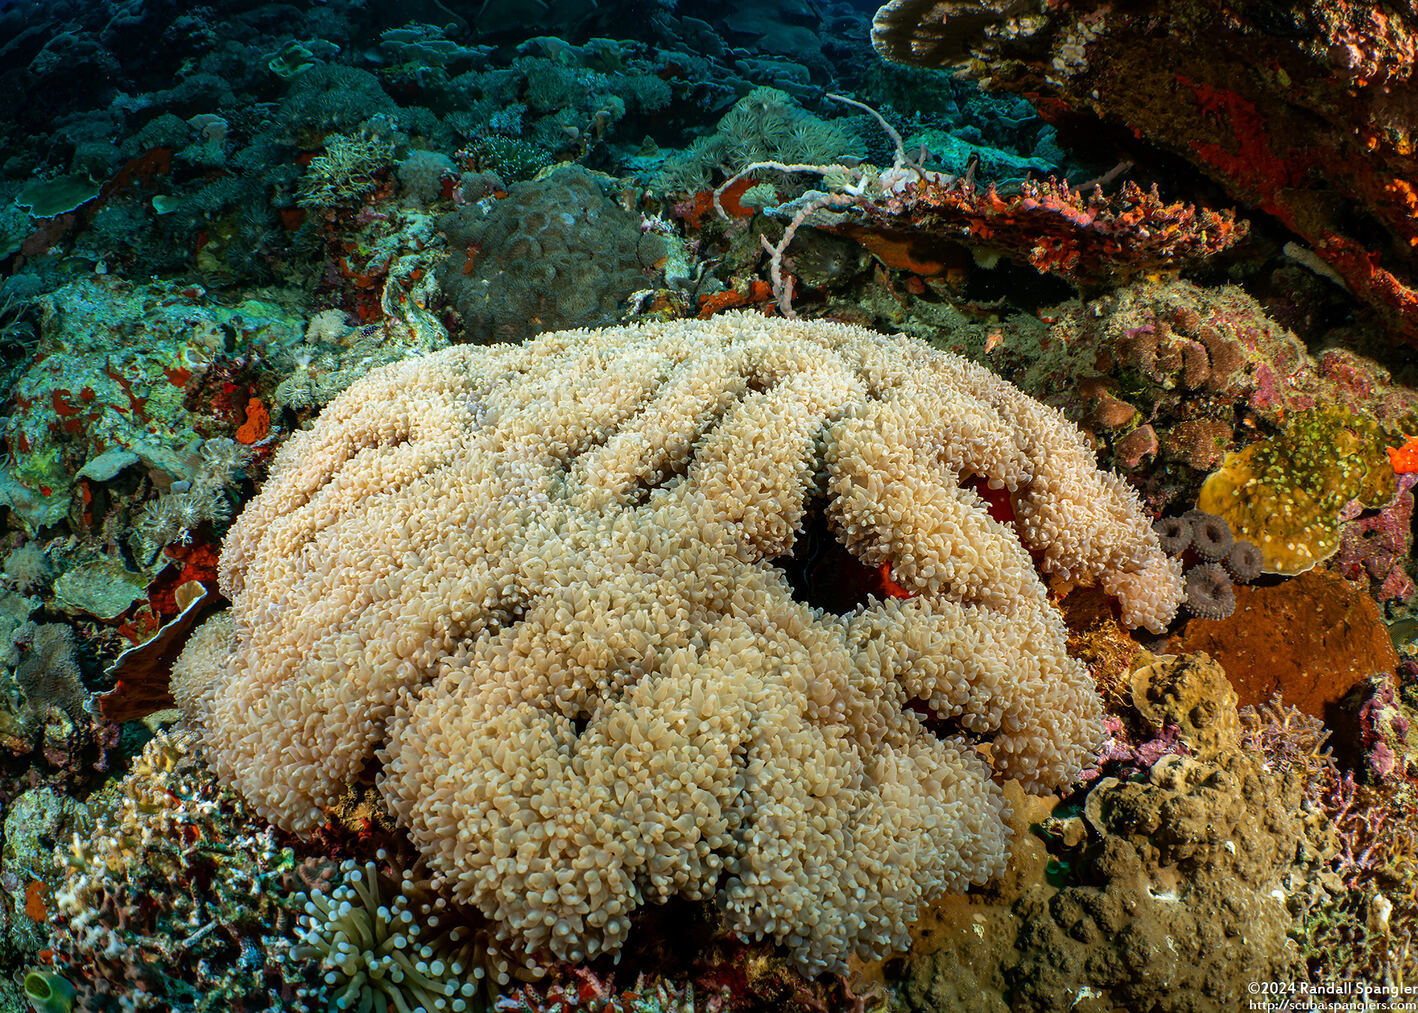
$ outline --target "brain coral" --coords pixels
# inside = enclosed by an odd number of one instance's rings
[[[565,166],[535,180],[514,184],[505,198],[489,204],[473,203],[438,219],[453,252],[439,271],[439,281],[448,303],[461,314],[464,339],[478,343],[521,341],[545,330],[610,324],[619,318],[634,291],[652,286],[659,276],[655,266],[668,252],[663,237],[643,230],[640,215],[619,206],[606,177],[577,166]]]
[[[369,373],[281,449],[265,487],[230,530],[220,569],[233,609],[229,652],[197,650],[176,677],[193,713],[204,713],[218,771],[275,823],[309,831],[373,759],[387,806],[428,859],[436,885],[490,917],[510,950],[575,960],[620,949],[637,906],[670,898],[717,899],[732,930],[782,941],[805,970],[843,967],[849,954],[877,955],[902,946],[923,902],[999,872],[1006,854],[1005,803],[994,773],[1038,789],[1068,782],[1091,757],[1101,732],[1099,703],[1085,669],[1065,653],[1065,629],[1032,562],[1075,583],[1099,581],[1119,597],[1126,617],[1159,629],[1176,609],[1182,583],[1123,484],[1098,470],[1077,429],[982,368],[914,340],[843,325],[730,314],[703,321],[547,334],[524,346],[456,347]],[[913,597],[876,599],[840,615],[799,601],[784,569],[814,514],[860,562],[889,571]],[[1014,526],[994,520],[970,479],[1013,493]]]

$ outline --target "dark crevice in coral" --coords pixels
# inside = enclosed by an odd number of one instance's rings
[[[967,729],[963,724],[960,716],[940,717],[932,711],[926,701],[919,698],[913,698],[907,702],[906,708],[919,716],[927,730],[938,739],[967,739],[973,743],[982,743],[992,741],[995,732],[982,733]]]
[[[866,605],[870,594],[883,595],[881,575],[855,558],[832,534],[826,515],[826,498],[820,497],[808,502],[801,532],[795,542],[792,555],[771,560],[772,564],[783,570],[796,600],[830,613],[845,615]]]
[[[768,377],[755,370],[755,371],[745,376],[746,390],[751,393],[764,394],[771,392],[782,380],[777,377]]]
[[[627,508],[646,507],[655,491],[672,489],[684,481],[695,458],[693,450],[685,454],[672,457],[664,466],[646,475],[642,475],[634,488],[629,491],[627,499]],[[701,444],[713,430],[712,426],[718,422],[717,418],[711,422],[710,428],[699,431],[691,441],[692,447]]]
[[[1005,301],[1027,312],[1035,312],[1044,307],[1054,305],[1075,296],[1074,286],[1056,276],[1042,274],[1031,266],[1002,259],[994,268],[970,270],[963,295],[968,302],[979,303]]]
[[[693,457],[687,457],[680,460],[671,462],[667,468],[656,471],[652,477],[645,475],[630,493],[627,502],[629,508],[646,506],[656,491],[672,489],[685,480]]]

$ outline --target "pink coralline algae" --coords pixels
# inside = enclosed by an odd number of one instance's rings
[[[1418,483],[1418,472],[1399,475],[1399,494],[1383,509],[1367,516],[1358,516],[1343,526],[1336,567],[1346,578],[1369,582],[1373,595],[1382,602],[1407,601],[1418,591],[1406,568],[1413,545],[1412,523],[1414,507],[1413,486]]]
[[[1371,694],[1361,707],[1359,713],[1360,742],[1364,752],[1364,768],[1374,781],[1389,782],[1405,776],[1410,765],[1406,755],[1406,742],[1411,723],[1398,703],[1395,690],[1395,678],[1390,672],[1373,677]]]
[[[1167,725],[1153,737],[1135,741],[1120,717],[1109,715],[1104,718],[1105,737],[1095,766],[1080,772],[1080,780],[1087,783],[1106,775],[1123,779],[1146,772],[1162,757],[1168,755],[1189,755],[1189,750],[1180,740],[1177,725]]]

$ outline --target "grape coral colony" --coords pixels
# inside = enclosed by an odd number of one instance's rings
[[[200,721],[218,773],[279,827],[310,832],[373,759],[385,804],[427,861],[432,888],[483,913],[513,958],[582,960],[621,949],[637,908],[673,898],[715,899],[733,931],[782,943],[803,971],[842,970],[849,955],[876,956],[903,946],[923,903],[1000,873],[1006,860],[1008,811],[996,774],[1038,791],[1067,783],[1091,759],[1101,736],[1101,708],[1086,670],[1065,652],[1066,631],[1041,578],[1101,586],[1118,600],[1125,622],[1161,630],[1184,593],[1177,564],[1163,554],[1131,491],[1098,468],[1080,433],[1061,416],[980,367],[911,339],[838,324],[727,314],[707,320],[546,334],[523,346],[457,347],[374,371],[280,449],[267,484],[230,530],[220,574],[232,611],[190,644],[175,673],[177,699]]]

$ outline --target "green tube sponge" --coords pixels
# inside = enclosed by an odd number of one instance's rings
[[[27,974],[24,981],[25,993],[35,1013],[69,1013],[74,1007],[76,996],[76,989],[66,978],[52,971],[36,970]]]

